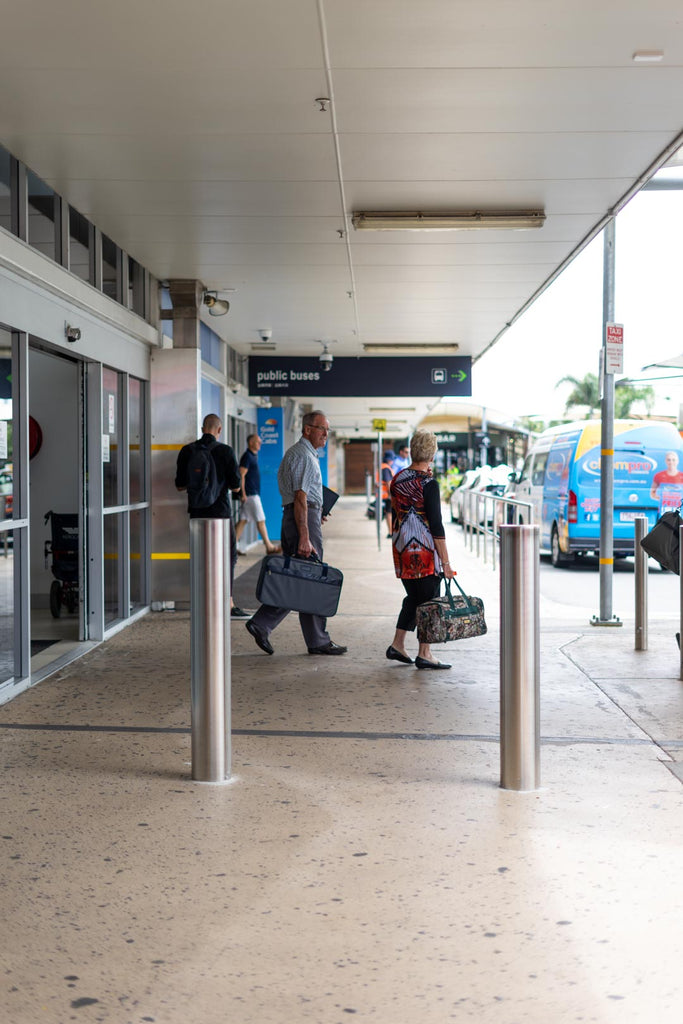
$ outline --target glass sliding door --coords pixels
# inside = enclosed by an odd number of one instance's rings
[[[104,632],[149,605],[149,478],[146,453],[148,448],[147,407],[148,388],[145,382],[107,367],[102,367],[101,377],[102,447],[102,503],[103,519],[102,542],[102,623]]]
[[[27,466],[28,462],[27,363],[28,340],[26,334],[0,328],[0,704],[10,698],[17,683],[28,678],[30,671],[29,634],[28,529],[28,487]]]

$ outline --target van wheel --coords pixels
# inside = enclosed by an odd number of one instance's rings
[[[551,540],[551,564],[555,567],[564,567],[573,560],[570,556],[565,555],[561,550],[559,543],[559,534],[555,524],[552,529]]]

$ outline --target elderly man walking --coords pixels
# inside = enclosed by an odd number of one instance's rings
[[[313,555],[322,560],[323,548],[321,525],[322,521],[323,487],[317,450],[325,447],[329,430],[329,423],[324,412],[317,410],[303,416],[301,438],[286,451],[278,471],[278,483],[283,505],[283,516],[281,537],[283,554],[307,558]],[[348,647],[335,644],[327,633],[325,617],[306,613],[299,613],[301,629],[310,655],[344,655]],[[288,614],[289,610],[263,604],[245,625],[260,649],[271,656],[274,652],[268,636]]]

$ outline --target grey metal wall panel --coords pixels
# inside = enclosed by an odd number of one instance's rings
[[[151,363],[151,408],[152,536],[152,601],[174,600],[179,603],[189,603],[189,529],[185,494],[176,490],[174,482],[177,454],[181,447],[198,436],[200,431],[199,421],[201,368],[200,353],[197,349],[164,349],[153,352]]]

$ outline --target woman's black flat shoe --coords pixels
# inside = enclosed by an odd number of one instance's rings
[[[411,658],[403,654],[390,645],[386,651],[386,656],[388,659],[398,661],[405,664],[414,664]]]
[[[418,656],[415,659],[415,664],[416,668],[421,669],[442,670],[446,670],[451,668],[452,665],[438,662],[433,662],[427,659],[422,658]]]

